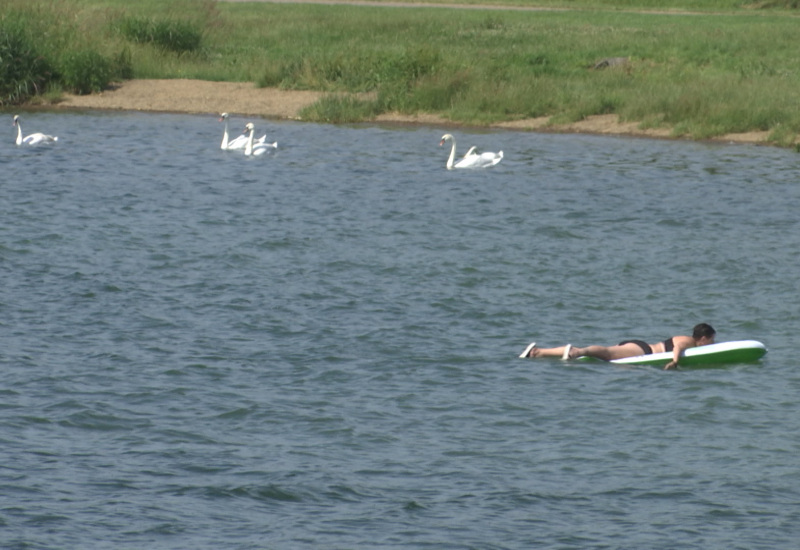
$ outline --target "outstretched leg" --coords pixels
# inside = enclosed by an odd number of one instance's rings
[[[611,346],[601,346],[595,345],[582,348],[574,347],[570,350],[569,357],[574,358],[582,356],[586,356],[608,361],[641,355],[644,353],[640,346],[632,342],[626,344]]]
[[[538,348],[535,344],[531,344],[525,351],[521,357],[526,358],[553,357],[563,357],[564,353],[568,346],[563,346],[551,348]]]

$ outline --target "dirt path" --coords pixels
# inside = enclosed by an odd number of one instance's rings
[[[219,0],[224,2],[239,3],[251,2],[270,3],[277,3],[342,5],[401,8],[432,8],[455,9],[482,10],[538,11],[567,11],[572,8],[567,8],[532,6],[499,5],[419,2],[383,1],[357,0]]]
[[[217,0],[221,2],[241,3],[310,4],[343,5],[396,8],[427,8],[477,10],[494,10],[540,12],[590,11],[598,11],[599,8],[585,7],[529,6],[523,5],[489,4],[442,3],[421,1],[379,0]],[[607,10],[617,13],[631,13],[672,16],[702,15],[709,16],[736,16],[740,14],[734,11],[696,11],[674,8],[653,9],[643,8],[614,8]],[[759,15],[758,10],[747,10],[740,13],[747,16]],[[784,13],[785,17],[800,17],[800,14]],[[769,10],[765,10],[762,15],[769,15]],[[599,11],[604,11],[600,7]]]
[[[537,12],[552,12],[575,11],[581,9],[572,7],[537,6],[494,4],[437,3],[433,2],[407,2],[391,0],[384,1],[374,0],[218,0],[223,2],[240,3],[252,2],[284,4],[288,3],[301,4],[349,5],[356,6],[402,8],[430,8],[476,10],[532,11]],[[639,13],[669,15],[683,15],[700,14],[709,15],[709,12],[694,12],[686,10],[671,9],[657,10],[634,9],[628,10],[613,10],[622,13]],[[719,13],[713,15],[729,15],[729,13]]]

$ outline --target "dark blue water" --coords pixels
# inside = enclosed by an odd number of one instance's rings
[[[503,149],[507,158],[494,169],[476,172],[445,171],[446,151],[436,147],[444,128],[340,127],[254,121],[280,143],[277,154],[253,159],[220,150],[221,128],[214,116],[35,113],[22,116],[24,132],[44,131],[61,137],[54,147],[16,148],[10,118],[0,160],[0,547],[15,549],[75,548],[508,549],[534,548],[769,549],[794,547],[800,527],[800,377],[794,344],[800,328],[796,283],[800,267],[800,156],[773,148],[562,135],[455,132],[461,148]],[[654,341],[686,332],[699,321],[718,329],[718,340],[758,339],[771,350],[761,363],[679,371],[516,359],[526,344],[611,344],[628,337]]]

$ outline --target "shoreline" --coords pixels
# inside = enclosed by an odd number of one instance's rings
[[[298,114],[303,109],[325,96],[326,92],[308,91],[290,91],[273,88],[257,88],[253,83],[233,82],[216,82],[188,79],[160,80],[137,79],[119,83],[100,93],[85,95],[64,94],[58,102],[48,106],[56,109],[89,110],[107,110],[186,113],[195,114],[228,112],[237,115],[289,120],[301,120]],[[577,122],[565,124],[551,124],[549,116],[494,123],[480,127],[546,133],[572,133],[679,140],[688,138],[673,135],[670,128],[641,129],[638,122],[620,122],[617,115],[596,115]],[[435,114],[406,115],[399,113],[385,113],[364,122],[429,125],[433,126],[466,127],[470,125],[454,122]],[[738,144],[775,145],[767,141],[769,132],[750,132],[720,136],[704,141]]]

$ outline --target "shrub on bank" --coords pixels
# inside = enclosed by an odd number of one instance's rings
[[[101,91],[107,87],[112,77],[112,66],[109,60],[94,50],[83,50],[67,53],[63,58],[60,65],[62,83],[69,90],[82,95]]]
[[[21,104],[50,90],[64,90],[81,94],[103,91],[113,79],[132,78],[132,65],[130,52],[124,49],[116,57],[107,57],[86,42],[75,27],[76,23],[59,12],[46,11],[39,3],[12,2],[0,9],[0,106]]]
[[[23,21],[8,19],[0,22],[0,105],[17,104],[25,101],[29,98],[44,91],[53,78],[53,68],[50,62],[40,54]]]
[[[303,109],[300,114],[302,118],[316,121],[339,124],[357,122],[373,117],[380,113],[374,101],[360,99],[347,95],[330,95],[324,97],[310,106]]]

